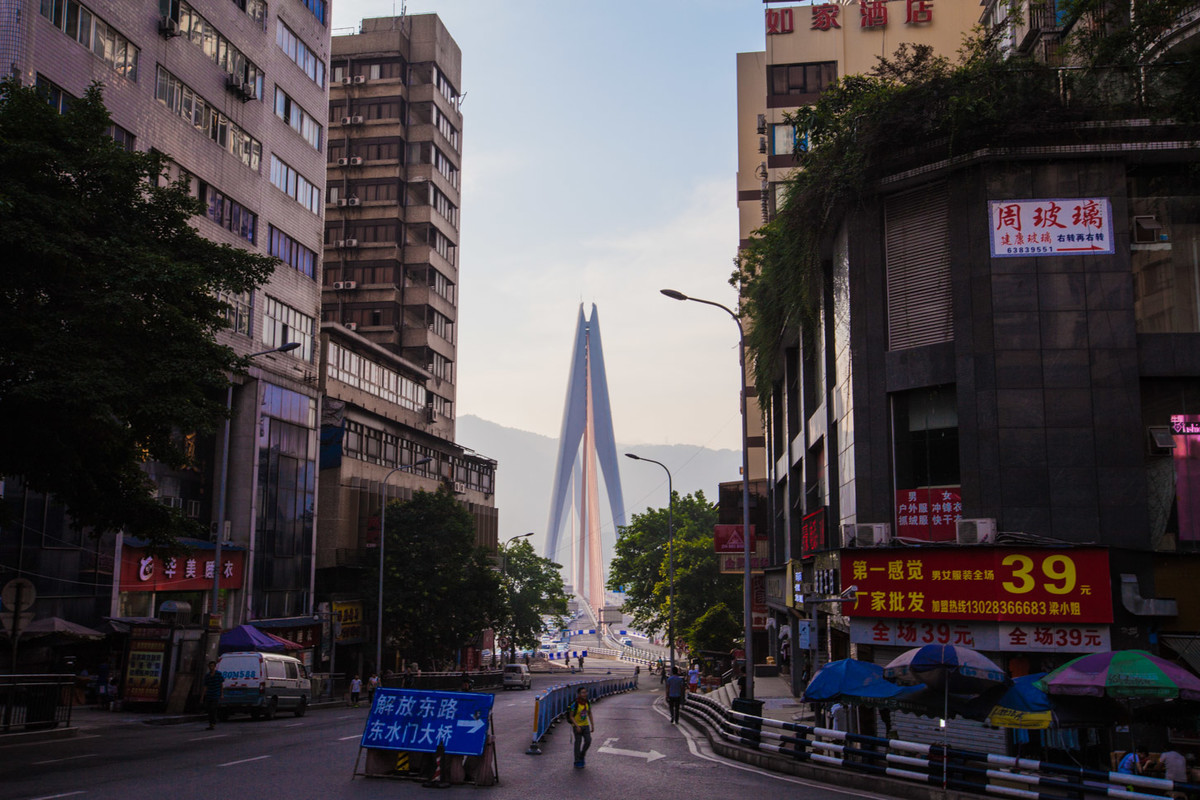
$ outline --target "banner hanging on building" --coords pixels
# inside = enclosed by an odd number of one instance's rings
[[[882,646],[918,647],[928,644],[959,645],[983,651],[1018,652],[1075,652],[1092,653],[1111,649],[1110,627],[1102,624],[1087,625],[1028,623],[960,622],[856,618],[851,620],[850,633],[852,643]]]
[[[843,604],[848,616],[911,619],[980,620],[1034,620],[1050,623],[1112,623],[1112,608],[1107,550],[1096,548],[1019,549],[994,547],[964,547],[954,548],[855,550],[843,551],[842,588],[857,585],[857,602]]]

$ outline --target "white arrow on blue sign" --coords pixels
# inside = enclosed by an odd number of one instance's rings
[[[446,692],[381,688],[376,690],[360,745],[365,748],[417,752],[435,752],[441,745],[447,754],[480,755],[483,751],[495,695],[480,693]]]

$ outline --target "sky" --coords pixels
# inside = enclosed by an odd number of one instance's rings
[[[729,281],[738,240],[736,193],[736,53],[763,49],[762,4],[756,0],[611,0],[587,3],[565,0],[333,0],[333,34],[353,33],[363,18],[436,12],[463,52],[463,134],[458,349],[458,415],[472,414],[501,425],[555,437],[559,436],[578,309],[597,305],[617,442],[740,448],[736,324],[720,309],[668,299],[658,292],[666,287],[734,308],[738,299]]]

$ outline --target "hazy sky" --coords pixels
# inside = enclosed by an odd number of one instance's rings
[[[579,303],[598,307],[617,441],[740,448],[736,324],[720,309],[664,298],[658,289],[669,288],[734,307],[738,298],[728,282],[737,245],[735,53],[763,49],[762,4],[753,0],[609,0],[587,3],[564,0],[333,0],[333,33],[352,33],[362,18],[437,12],[463,52],[463,194],[461,214],[458,414],[473,414],[502,425],[558,437]]]

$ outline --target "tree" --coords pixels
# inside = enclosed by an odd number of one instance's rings
[[[697,654],[705,651],[725,653],[744,640],[744,630],[728,606],[722,602],[712,606],[696,619],[694,623],[684,630],[683,637],[690,653]]]
[[[498,630],[507,638],[509,651],[515,656],[515,650],[536,647],[543,629],[545,616],[559,617],[559,624],[566,621],[568,605],[561,573],[561,565],[537,554],[528,540],[519,540],[502,549],[502,575],[504,587],[505,606]]]
[[[267,280],[277,260],[204,239],[189,223],[203,208],[182,184],[159,186],[168,158],[156,152],[126,152],[107,132],[112,124],[97,84],[60,115],[34,90],[11,79],[0,82],[0,246],[5,266],[0,272],[0,420],[0,475],[17,476],[32,489],[53,494],[68,507],[76,524],[103,531],[122,527],[159,545],[170,544],[179,533],[200,534],[199,527],[155,500],[142,464],[149,459],[180,467],[188,462],[182,434],[213,432],[225,415],[224,394],[229,372],[241,364],[231,348],[218,344],[213,336],[227,325],[218,292],[247,292]]]
[[[385,646],[395,647],[408,658],[425,664],[452,661],[458,651],[501,617],[501,584],[486,550],[476,546],[474,518],[445,485],[436,492],[417,491],[409,502],[392,502],[386,509],[383,624]],[[369,581],[368,597],[376,595],[377,581]]]
[[[674,495],[672,515],[675,543],[675,627],[677,636],[689,627],[711,607],[722,602],[732,607],[741,607],[741,576],[720,574],[718,559],[713,547],[713,528],[717,521],[716,508],[705,499],[702,490],[692,495]],[[613,559],[610,564],[608,586],[610,590],[625,589],[626,599],[623,610],[631,615],[634,626],[643,630],[667,631],[670,605],[668,509],[649,509],[643,514],[634,514],[629,524],[620,529]]]

